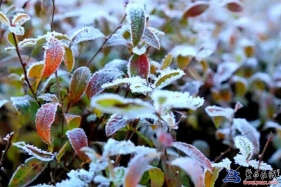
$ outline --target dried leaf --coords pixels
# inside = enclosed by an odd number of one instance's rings
[[[126,116],[131,117],[137,117],[144,116],[150,113],[154,113],[154,107],[149,103],[139,99],[127,99],[115,94],[102,94],[97,96],[96,96],[91,99],[91,106],[96,108],[100,110],[105,113],[117,114]]]
[[[79,128],[75,128],[71,130],[68,130],[66,133],[66,134],[70,142],[72,147],[75,151],[75,152],[83,162],[87,162],[90,161],[88,157],[86,155],[84,151],[81,151],[81,148],[86,147],[88,147],[88,142],[87,137],[83,129]]]
[[[106,124],[105,129],[106,135],[109,136],[113,135],[116,132],[127,125],[127,121],[129,120],[121,115],[117,115],[113,114],[109,119]]]
[[[145,28],[143,36],[143,39],[146,43],[147,44],[159,50],[160,49],[160,45],[158,37],[151,31],[150,30],[149,28]]]
[[[154,83],[154,86],[159,89],[160,89],[170,84],[180,78],[185,74],[182,70],[178,69],[176,70],[164,69],[166,70],[162,70],[161,69],[160,74],[157,78]]]
[[[81,116],[71,114],[67,114],[66,112],[65,117],[64,115],[68,128],[68,130],[75,129],[73,128],[78,128],[80,126],[81,122]]]
[[[29,184],[37,178],[40,174],[46,167],[48,164],[48,162],[44,162],[34,157],[33,157],[26,159],[24,164],[21,164],[13,174],[13,175],[11,178],[8,186],[11,187],[27,186]]]
[[[127,7],[127,13],[130,25],[131,25],[130,30],[133,47],[137,46],[141,39],[142,39],[145,28],[146,22],[144,7],[142,5],[130,3]]]
[[[40,137],[46,144],[50,145],[52,140],[51,139],[51,126],[55,119],[58,103],[46,103],[39,108],[37,113],[36,116],[36,126],[37,132]]]
[[[67,47],[64,47],[65,52],[64,57],[64,63],[68,72],[71,72],[73,69],[75,61],[75,59],[71,48]]]
[[[86,92],[86,93],[89,99],[90,98],[98,94],[104,90],[105,88],[101,87],[105,84],[113,81],[118,78],[122,76],[123,74],[120,70],[116,69],[102,69],[94,73],[88,85]]]
[[[46,49],[44,55],[44,62],[45,64],[44,69],[42,75],[44,77],[48,77],[56,71],[59,67],[62,61],[64,53],[64,49],[61,44],[56,38],[52,37],[51,36],[47,42],[47,44]]]
[[[135,158],[131,159],[128,165],[128,170],[125,177],[124,187],[137,187],[141,177],[149,164],[154,158],[159,156],[159,154],[157,153],[151,153],[147,154],[139,154],[133,157]]]
[[[168,68],[172,62],[173,58],[172,54],[169,54],[165,56],[161,63],[161,70]]]
[[[23,150],[30,155],[42,161],[50,161],[54,159],[55,155],[54,153],[53,155],[53,153],[42,150],[32,145],[26,144],[22,141],[23,142],[19,142],[13,143],[13,146],[17,146],[16,147],[21,149]]]
[[[71,37],[71,41],[69,45],[70,46],[74,44],[75,44],[86,41],[94,40],[98,38],[103,38],[105,37],[103,33],[102,33],[97,29],[93,27],[84,27],[82,28],[74,33],[75,34]]]
[[[79,68],[75,70],[70,82],[70,88],[69,92],[70,100],[74,103],[80,100],[86,90],[87,87],[91,78],[91,72],[89,68],[84,66],[85,67],[79,67]]]
[[[171,162],[171,165],[174,165],[179,167],[185,171],[190,177],[192,181],[193,182],[195,187],[203,187],[203,172],[202,168],[198,165],[199,164],[192,159],[187,157],[180,157],[182,158],[177,158]]]
[[[12,25],[15,26],[20,26],[26,22],[26,21],[30,20],[30,16],[27,14],[23,13],[19,13],[15,15],[12,20]]]
[[[10,21],[9,20],[4,13],[0,11],[0,23],[2,23],[6,25],[7,26],[9,26],[10,25]]]
[[[172,146],[178,149],[183,152],[188,156],[190,157],[200,165],[206,169],[209,169],[207,170],[212,171],[213,168],[211,163],[209,159],[200,151],[195,147],[192,145],[181,142],[173,142]]]
[[[206,11],[209,7],[209,2],[205,1],[195,1],[197,2],[190,3],[190,4],[185,11],[183,17],[185,19],[191,17],[195,17],[200,15]]]
[[[130,77],[136,76],[140,76],[141,78],[146,79],[148,78],[150,68],[150,64],[148,60],[146,55],[143,55],[145,54],[138,56],[140,55],[133,54],[135,55],[132,55],[129,61],[128,66],[128,73]]]

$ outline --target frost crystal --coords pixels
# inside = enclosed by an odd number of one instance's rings
[[[162,107],[161,106],[165,107],[169,109],[174,108],[183,108],[195,110],[197,108],[203,105],[204,101],[204,99],[199,97],[192,97],[188,92],[180,93],[182,92],[177,92],[162,90],[154,90],[152,93],[151,97],[154,102],[154,105],[157,110],[158,110]]]
[[[241,154],[245,156],[246,159],[250,159],[252,156],[252,152],[253,154],[254,147],[251,141],[245,137],[243,136],[237,135],[239,136],[236,136],[234,140],[235,144],[235,146],[239,149]]]

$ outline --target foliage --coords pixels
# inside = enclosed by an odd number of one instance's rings
[[[159,187],[163,186],[176,187],[180,186],[211,187],[221,184],[220,178],[225,177],[222,170],[252,168],[258,171],[280,169],[281,147],[281,129],[280,125],[281,87],[280,41],[281,3],[277,0],[269,0],[266,4],[261,0],[246,0],[221,0],[135,1],[77,1],[34,0],[25,2],[16,0],[0,2],[0,73],[0,124],[2,128],[0,132],[2,153],[0,164],[0,186],[7,186],[94,186],[129,187],[146,186]]]

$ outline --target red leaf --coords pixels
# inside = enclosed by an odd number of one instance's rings
[[[135,76],[139,76],[144,79],[147,79],[150,69],[150,64],[148,60],[146,55],[144,54],[139,56],[139,55],[134,54],[130,59],[129,63],[128,64],[129,76],[131,77]]]
[[[45,51],[44,56],[44,60],[45,64],[44,69],[42,75],[44,77],[48,77],[57,70],[61,63],[63,58],[64,53],[64,49],[61,45],[59,41],[54,37],[51,37],[47,43],[47,48]]]
[[[87,88],[86,93],[89,98],[90,98],[98,94],[104,90],[101,86],[106,83],[112,82],[114,80],[122,76],[123,74],[120,70],[116,69],[102,69],[96,72],[95,72],[90,81]]]
[[[205,1],[197,1],[189,5],[185,12],[183,16],[183,18],[194,17],[198,16],[205,12],[208,7],[209,7],[209,3]]]
[[[83,162],[88,162],[89,160],[89,159],[83,151],[81,151],[81,148],[86,147],[88,147],[88,142],[87,137],[83,129],[79,128],[75,128],[71,130],[68,130],[66,133],[66,134],[70,142],[72,147],[75,151],[75,152]]]
[[[195,187],[203,187],[203,171],[201,167],[193,160],[191,158],[185,157],[180,157],[182,158],[177,158],[171,162],[171,164],[179,167],[185,171],[190,177],[192,181],[193,182]]]
[[[185,153],[186,155],[190,157],[194,160],[200,165],[206,169],[212,171],[212,165],[210,161],[202,152],[192,145],[181,142],[175,142],[171,145],[174,147]]]
[[[229,11],[235,12],[239,12],[243,11],[243,6],[241,2],[237,0],[229,0],[225,5]]]
[[[49,103],[42,105],[40,109],[39,107],[37,114],[36,115],[36,126],[37,132],[40,137],[46,144],[50,145],[51,143],[51,126],[55,119],[55,115],[57,110],[58,103]]]

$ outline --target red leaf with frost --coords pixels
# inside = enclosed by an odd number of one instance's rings
[[[202,152],[192,145],[186,143],[180,142],[175,142],[171,145],[174,147],[183,152],[188,156],[190,157],[200,165],[206,169],[209,169],[207,170],[212,171],[212,165],[210,161]]]
[[[139,76],[144,79],[147,79],[149,74],[150,68],[150,64],[148,60],[146,55],[144,54],[139,56],[139,55],[134,54],[130,59],[129,63],[128,64],[128,69],[129,75],[130,77]]]
[[[46,144],[50,145],[51,143],[51,126],[55,119],[58,103],[49,103],[42,105],[38,110],[38,111],[36,115],[36,126],[37,132],[40,137]]]
[[[113,114],[110,118],[106,124],[105,131],[106,131],[106,135],[109,136],[113,135],[116,132],[127,125],[128,121],[129,120],[121,115],[117,115]]]
[[[75,128],[71,130],[68,130],[66,133],[66,134],[70,142],[72,147],[75,151],[75,152],[83,162],[88,162],[89,160],[89,159],[85,153],[86,152],[81,151],[81,148],[86,147],[88,147],[88,142],[87,137],[83,129],[79,128]]]
[[[64,49],[60,43],[55,37],[51,37],[50,39],[49,37],[44,55],[44,63],[45,63],[42,75],[42,77],[48,77],[56,71],[59,67],[62,61],[64,53]]]

